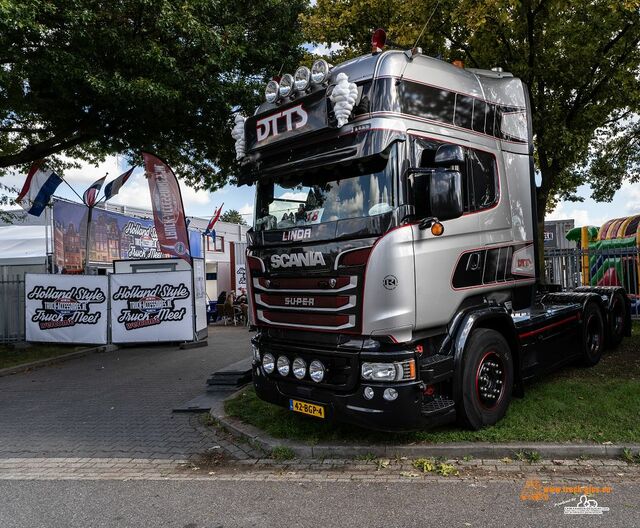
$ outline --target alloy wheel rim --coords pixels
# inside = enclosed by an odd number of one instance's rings
[[[599,352],[601,344],[601,334],[597,318],[592,315],[587,321],[587,347],[588,353],[592,356],[596,355]]]
[[[498,405],[502,398],[504,393],[505,383],[505,368],[502,360],[493,350],[485,354],[479,363],[476,375],[476,389],[478,398],[482,406],[486,408],[493,408]]]

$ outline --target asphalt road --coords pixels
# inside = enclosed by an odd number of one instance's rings
[[[522,485],[518,482],[501,482],[375,483],[336,483],[228,481],[156,481],[152,482],[78,481],[0,482],[0,525],[4,528],[38,528],[169,527],[173,528],[264,527],[365,527],[369,528],[414,527],[515,527],[606,526],[630,528],[640,526],[640,510],[637,484],[617,484],[610,495],[598,497],[600,505],[611,509],[601,515],[566,515],[563,505],[520,501],[519,495]],[[567,505],[575,506],[577,498]]]

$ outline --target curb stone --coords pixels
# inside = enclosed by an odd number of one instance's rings
[[[94,347],[90,347],[66,354],[62,355],[22,364],[11,367],[0,369],[0,377],[16,374],[62,362],[82,357],[89,354],[105,352],[109,352],[119,349],[117,345],[108,344]]]
[[[343,459],[366,455],[373,455],[377,457],[444,457],[448,459],[462,458],[469,455],[481,459],[500,459],[504,457],[512,457],[520,451],[534,451],[540,454],[542,459],[574,459],[582,456],[599,459],[610,459],[620,457],[626,447],[634,452],[640,452],[640,444],[609,444],[551,443],[517,442],[509,443],[463,442],[451,444],[413,445],[374,444],[370,445],[345,445],[323,444],[309,445],[291,440],[274,438],[262,430],[233,417],[227,416],[224,410],[224,402],[235,397],[246,389],[242,388],[215,404],[210,411],[211,416],[215,419],[235,437],[256,444],[267,453],[271,453],[275,447],[288,447],[300,458],[314,458]]]

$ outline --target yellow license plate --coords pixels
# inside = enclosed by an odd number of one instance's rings
[[[320,418],[325,418],[325,410],[323,406],[313,404],[292,399],[290,399],[289,406],[290,410],[301,413]]]

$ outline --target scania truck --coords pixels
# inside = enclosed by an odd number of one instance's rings
[[[333,419],[379,430],[414,430],[454,421],[475,429],[498,422],[504,415],[513,396],[522,397],[526,380],[568,363],[597,364],[605,347],[615,347],[631,329],[628,301],[623,288],[581,288],[568,292],[540,280],[531,111],[527,87],[521,80],[498,68],[484,70],[465,68],[427,56],[417,49],[375,52],[331,67],[324,59],[268,82],[264,101],[250,117],[237,116],[234,131],[240,169],[238,183],[256,185],[255,220],[248,237],[247,261],[250,308],[257,332],[253,340],[253,384],[260,399],[324,420]]]

